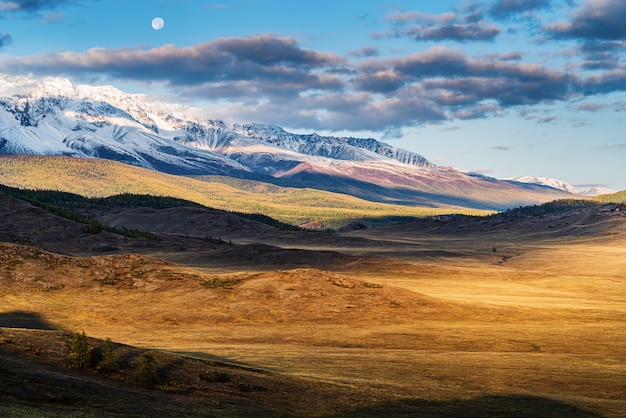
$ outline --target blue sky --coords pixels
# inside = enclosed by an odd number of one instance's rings
[[[295,132],[373,137],[422,154],[431,161],[500,178],[527,175],[557,178],[581,188],[594,185],[626,190],[626,23],[626,0],[457,0],[335,1],[247,0],[217,2],[188,0],[0,0],[0,73],[67,77],[76,83],[109,84],[130,92],[152,94],[165,101],[205,107],[207,117],[233,122],[275,123]],[[158,15],[166,21],[162,31],[151,29],[151,20]]]

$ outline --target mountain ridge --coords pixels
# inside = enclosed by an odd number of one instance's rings
[[[279,127],[257,124],[236,124],[229,129],[224,122],[217,120],[192,118],[175,110],[171,107],[142,100],[140,95],[132,95],[110,86],[74,85],[65,78],[50,78],[35,86],[26,94],[6,96],[7,85],[20,84],[16,78],[0,77],[0,92],[5,93],[0,101],[0,107],[14,115],[20,126],[36,128],[47,118],[56,117],[53,123],[58,128],[60,122],[69,122],[58,116],[58,109],[67,117],[74,116],[77,123],[70,125],[70,130],[74,132],[86,131],[94,133],[96,128],[101,128],[114,122],[119,124],[113,138],[119,141],[127,133],[132,120],[145,129],[144,134],[160,134],[177,142],[185,142],[202,149],[218,149],[235,141],[244,145],[258,144],[259,140],[271,145],[276,144],[281,148],[307,155],[353,160],[357,159],[364,160],[372,158],[371,152],[377,155],[379,151],[389,156],[400,155],[403,162],[424,166],[430,164],[423,156],[382,143],[371,138],[364,139],[332,137],[324,137],[317,134],[301,135],[289,133]],[[213,128],[221,142],[215,142],[208,148],[206,142],[197,145],[193,143],[197,138],[194,133],[206,134]],[[66,139],[64,144],[74,151],[79,151]],[[174,135],[167,130],[178,130],[185,135]],[[29,151],[41,152],[31,142]],[[300,138],[312,138],[315,140],[299,141]],[[6,119],[4,125],[12,125]],[[245,137],[255,141],[245,141]],[[21,81],[24,87],[28,83]],[[4,126],[2,132],[8,131]],[[157,122],[165,122],[162,126]]]
[[[376,190],[374,201],[423,206],[426,195],[435,206],[450,204],[472,208],[502,210],[513,206],[541,203],[558,198],[571,197],[566,193],[552,188],[471,176],[453,168],[437,166],[419,154],[398,148],[371,138],[352,138],[290,133],[279,127],[259,124],[234,124],[231,128],[222,121],[200,118],[198,110],[151,101],[144,96],[128,94],[111,86],[96,87],[84,85],[75,85],[63,78],[50,78],[40,82],[26,78],[0,77],[0,153],[9,154],[64,155],[78,157],[103,158],[177,175],[218,175],[267,181],[297,187],[304,182],[309,187],[367,198]]]

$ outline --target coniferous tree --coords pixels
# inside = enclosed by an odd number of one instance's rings
[[[102,358],[99,367],[101,370],[110,371],[115,371],[119,370],[119,358],[115,350],[115,346],[111,339],[107,338],[104,343],[102,350]]]
[[[157,363],[155,357],[147,353],[143,353],[140,357],[140,361],[139,378],[140,382],[150,386],[159,383],[158,370]]]
[[[84,369],[88,368],[91,362],[91,350],[88,343],[87,337],[84,331],[81,333],[74,333],[70,346],[70,352],[69,356],[72,367],[79,369]]]

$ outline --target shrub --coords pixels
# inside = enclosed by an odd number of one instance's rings
[[[142,383],[151,386],[159,383],[158,370],[157,363],[155,357],[148,353],[144,353],[140,356],[139,381]]]
[[[83,369],[88,368],[91,362],[91,350],[88,343],[87,337],[84,331],[81,333],[74,333],[72,340],[70,344],[70,352],[69,356],[72,368]]]
[[[120,366],[119,362],[119,358],[115,350],[115,346],[111,339],[107,338],[104,343],[101,354],[102,354],[102,358],[98,367],[100,370],[109,371],[118,371]]]
[[[362,282],[363,287],[368,288],[382,288],[383,286],[381,284],[369,282]]]
[[[207,288],[218,288],[220,287],[226,289],[230,289],[241,281],[238,279],[222,279],[215,277],[210,279],[202,281],[202,285]]]
[[[201,374],[200,378],[208,382],[217,382],[222,383],[230,381],[230,377],[225,373],[218,371],[208,371]]]
[[[267,389],[263,387],[255,385],[248,384],[242,383],[238,383],[237,387],[240,392],[250,393],[248,392],[258,392],[267,391]]]

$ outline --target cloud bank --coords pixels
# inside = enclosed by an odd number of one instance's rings
[[[0,71],[13,74],[62,75],[84,82],[111,82],[116,80],[157,85],[180,99],[215,103],[222,115],[230,115],[239,120],[261,121],[306,129],[329,130],[373,130],[397,137],[403,128],[445,121],[494,117],[514,109],[626,91],[626,71],[622,59],[626,44],[626,3],[621,0],[583,0],[579,6],[570,6],[567,19],[528,26],[536,40],[568,44],[566,61],[558,63],[556,54],[542,61],[531,62],[524,52],[513,50],[477,56],[462,49],[472,42],[491,43],[507,33],[498,23],[569,4],[567,0],[495,0],[436,15],[412,11],[395,12],[383,17],[389,31],[372,34],[373,42],[343,55],[303,48],[297,39],[268,34],[216,39],[190,46],[165,45],[149,48],[92,49],[81,52],[71,51],[20,57],[0,57]],[[59,0],[0,2],[2,13],[37,12],[79,2]],[[381,47],[375,43],[391,37],[402,37],[416,44],[415,51],[383,56]],[[0,48],[12,40],[10,34],[0,35]],[[535,120],[542,123],[554,121],[550,117]],[[580,111],[589,111],[590,107],[580,106]]]
[[[484,21],[481,10],[473,10],[465,13],[447,13],[439,15],[433,15],[412,11],[393,14],[386,19],[394,26],[389,32],[375,35],[379,38],[392,37],[406,37],[418,41],[440,41],[451,40],[459,42],[486,41],[492,41],[502,32],[500,28]]]
[[[626,18],[626,3],[622,0],[585,0],[579,8],[573,11],[569,20],[552,23],[545,26],[547,33],[554,38],[568,38],[592,40],[622,40],[626,39],[626,26],[624,22]]]
[[[508,19],[517,15],[544,9],[551,7],[553,2],[550,0],[495,0],[488,9],[491,16],[497,19]]]
[[[33,13],[55,9],[59,7],[71,4],[86,3],[76,0],[13,0],[11,1],[0,1],[0,12],[4,14],[17,13]]]

